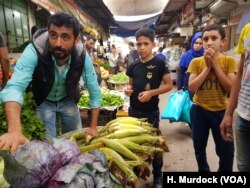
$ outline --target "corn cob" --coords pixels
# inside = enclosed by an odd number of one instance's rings
[[[124,130],[129,129],[141,130],[141,131],[150,133],[150,131],[146,129],[144,129],[144,127],[136,125],[130,124],[119,123],[117,126],[110,128],[112,130],[122,130],[126,129]]]
[[[138,118],[130,117],[119,117],[117,118],[113,120],[112,120],[105,125],[106,126],[108,126],[114,123],[118,122],[123,119],[136,119]]]
[[[102,147],[97,150],[99,150],[104,153],[108,161],[113,160],[119,160],[121,162],[125,163],[125,161],[120,154],[113,150],[113,149],[106,147]]]
[[[158,129],[151,126],[143,125],[128,124],[124,123],[118,123],[118,124],[114,126],[111,129],[110,127],[111,131],[113,129],[117,130],[120,129],[137,129],[148,132],[148,133],[152,133],[157,134],[159,130]]]
[[[126,164],[121,162],[117,160],[116,161],[112,160],[111,162],[111,166],[114,165],[116,165],[126,176],[126,181],[129,186],[134,187],[135,187],[136,184],[138,180],[138,178],[135,173],[134,173],[132,169],[129,168]]]
[[[109,139],[107,139],[103,138],[102,140],[106,147],[108,147],[114,150],[120,154],[121,155],[127,158],[128,159],[135,160],[139,160],[141,159],[127,148],[121,144],[113,140]]]
[[[130,168],[134,169],[134,171],[138,178],[139,177],[143,179],[146,180],[146,178],[150,176],[150,170],[146,162],[142,161],[125,161],[125,162],[129,167],[130,165]]]
[[[93,144],[87,145],[79,146],[80,151],[82,152],[86,152],[97,149],[98,148],[105,146],[104,145],[104,143],[102,142],[98,142]]]
[[[70,140],[76,140],[85,138],[85,134],[84,131],[80,130],[81,131],[77,131],[73,133],[72,133],[69,139]]]
[[[129,129],[125,130],[118,130],[112,133],[105,136],[103,137],[108,138],[114,139],[117,138],[123,138],[133,136],[137,136],[141,134],[147,133],[147,131],[144,131],[132,129]]]
[[[141,147],[139,144],[132,142],[128,140],[118,139],[115,140],[115,141],[121,144],[132,151],[138,153],[142,152],[143,153],[147,153],[151,155],[152,154],[151,150],[148,149],[150,148],[145,147]]]
[[[159,144],[160,146],[165,145],[165,140],[163,136],[154,136],[147,134],[140,134],[142,135],[133,136],[125,137],[121,138],[124,140],[128,140],[135,143],[140,144],[148,143],[153,144]]]
[[[131,168],[142,166],[147,166],[147,163],[146,162],[141,160],[139,161],[126,161],[128,160],[124,161],[126,165],[130,167]]]

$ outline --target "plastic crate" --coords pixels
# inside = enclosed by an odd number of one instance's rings
[[[110,110],[101,109],[99,114],[98,121],[98,126],[103,126],[105,125],[110,121],[116,118],[116,116],[117,110],[110,111]],[[89,109],[80,109],[80,113],[83,127],[88,127],[91,121],[91,110]]]

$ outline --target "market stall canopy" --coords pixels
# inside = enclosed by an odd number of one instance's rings
[[[242,7],[248,5],[250,1],[242,0],[189,0],[185,1],[181,0],[169,0],[162,12],[162,13],[158,18],[155,24],[155,30],[157,35],[159,36],[172,35],[174,30],[178,27],[185,27],[191,24],[191,28],[195,25],[199,25],[212,17],[216,17],[216,23],[221,23],[230,17],[230,12],[240,6]]]
[[[154,29],[154,25],[156,20],[158,16],[162,13],[163,9],[169,0],[159,0],[155,1],[149,0],[118,0],[120,1],[114,0],[103,0],[104,4],[106,5],[113,15],[117,25],[116,27],[110,27],[110,33],[119,36],[123,37],[134,36],[135,32],[140,28],[144,26],[148,26]]]
[[[116,26],[116,23],[111,12],[109,10],[104,4],[102,0],[47,0],[30,0],[34,3],[44,8],[50,12],[52,14],[59,11],[63,11],[68,12],[75,16],[80,22],[86,30],[87,31],[91,34],[95,35],[96,36],[103,36],[109,33],[109,27],[114,26]]]
[[[104,28],[105,32],[109,33],[109,28],[111,27],[115,27],[117,26],[116,22],[113,17],[112,13],[110,11],[103,2],[102,0],[74,0],[74,1],[78,7],[82,10],[92,18],[100,25]]]
[[[178,0],[169,0],[169,1],[164,8],[161,15],[158,18],[155,24],[155,26],[156,34],[159,36],[171,34],[174,29],[181,26],[186,25],[197,16],[202,16],[202,11],[212,4],[215,0],[190,0],[186,1]],[[186,14],[186,20],[182,20],[185,15],[182,14]],[[180,22],[185,22],[186,23],[182,23]]]

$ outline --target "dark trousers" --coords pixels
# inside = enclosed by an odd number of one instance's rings
[[[159,121],[160,113],[158,109],[158,111],[148,112],[137,111],[134,109],[130,107],[129,108],[128,113],[130,117],[143,118],[147,118],[149,123],[153,124],[154,127],[158,129],[159,129]],[[152,174],[153,173],[155,177],[159,177],[160,176],[162,172],[161,171],[163,164],[163,157],[162,153],[159,153],[154,156],[152,164],[153,170]]]
[[[197,105],[193,104],[191,108],[190,114],[192,127],[192,135],[195,154],[198,166],[198,171],[210,171],[210,169],[207,161],[206,152],[206,148],[210,129],[211,129],[213,138],[215,143],[215,147],[216,153],[219,158],[219,166],[218,171],[232,171],[233,167],[234,151],[234,142],[225,142],[222,138],[220,131],[220,124],[223,118],[225,111],[217,111],[215,112],[206,110]]]

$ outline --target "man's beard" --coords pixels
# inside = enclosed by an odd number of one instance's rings
[[[51,48],[51,51],[56,60],[63,60],[67,58],[71,53],[71,50],[66,50],[62,48],[58,47],[54,47],[56,48]]]

